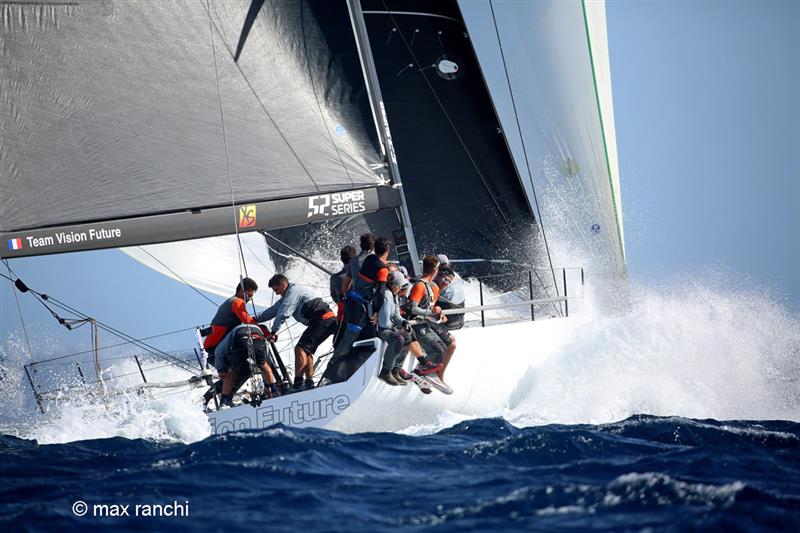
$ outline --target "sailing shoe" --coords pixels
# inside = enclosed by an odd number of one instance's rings
[[[436,364],[430,361],[426,361],[425,363],[419,365],[415,368],[413,372],[419,375],[426,375],[431,374],[437,372],[443,368],[443,364]]]
[[[391,371],[392,378],[393,377],[399,386],[406,386],[407,384],[407,380],[400,375],[399,370],[401,370],[396,368]]]
[[[389,385],[394,386],[400,385],[399,384],[392,375],[391,371],[383,370],[379,373],[378,378]]]
[[[396,379],[401,379],[408,382],[413,380],[413,376],[404,369],[402,368],[398,368],[393,370],[393,374],[394,374]]]
[[[315,384],[313,379],[306,379],[304,383],[304,390],[310,390],[315,388]]]

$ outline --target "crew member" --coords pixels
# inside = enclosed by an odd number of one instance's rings
[[[336,316],[322,298],[316,297],[308,288],[292,284],[283,274],[276,274],[268,282],[269,287],[281,298],[257,317],[258,322],[265,322],[274,318],[270,329],[271,333],[270,341],[276,340],[281,327],[290,316],[306,327],[295,348],[295,367],[294,390],[298,391],[313,388],[314,354],[318,347],[329,337],[335,334],[337,327]]]
[[[232,328],[241,324],[255,324],[256,320],[246,311],[246,302],[252,299],[259,286],[250,278],[246,277],[236,286],[235,295],[226,300],[218,309],[211,323],[211,333],[204,339],[204,350],[213,358],[215,348]]]
[[[399,271],[394,271],[389,275],[386,286],[384,302],[378,314],[378,337],[387,342],[387,346],[384,355],[382,368],[377,378],[392,386],[399,385],[405,386],[411,377],[402,368],[402,364],[406,357],[412,340],[410,327],[407,321],[401,317],[397,300],[398,294],[410,285],[403,275]]]
[[[264,399],[280,396],[274,376],[267,362],[267,347],[266,340],[262,331],[258,326],[243,324],[235,327],[217,347],[216,354],[216,367],[223,380],[221,406],[232,406],[232,397],[252,374],[250,359],[261,372],[264,384]],[[210,398],[209,391],[206,395],[206,404]]]
[[[341,270],[331,275],[330,280],[330,295],[333,301],[337,306],[337,320],[342,321],[344,310],[344,293],[342,290],[349,263],[356,255],[356,251],[353,246],[347,245],[341,249],[340,256],[343,266]]]
[[[413,327],[417,337],[422,347],[433,362],[442,364],[442,368],[437,373],[444,384],[443,376],[456,347],[455,338],[439,325],[447,322],[447,317],[441,314],[441,308],[437,304],[439,297],[439,287],[432,281],[438,272],[439,262],[435,256],[424,256],[423,263],[423,276],[413,286],[408,298],[408,317],[412,320],[422,322]]]
[[[437,257],[440,261],[439,271],[434,281],[438,286],[440,290],[440,296],[437,303],[443,310],[464,308],[465,304],[465,289],[463,280],[453,269],[452,264],[447,262],[448,257],[440,253]],[[464,313],[447,315],[448,321],[442,325],[449,331],[460,329],[464,325]]]
[[[349,261],[345,275],[342,281],[342,287],[341,291],[343,295],[347,295],[348,291],[352,288],[351,285],[356,278],[367,257],[373,254],[376,240],[373,234],[369,233],[361,234],[360,241],[360,253]]]
[[[332,375],[329,379],[334,380],[336,369],[341,359],[349,354],[353,344],[362,334],[366,338],[375,337],[373,325],[377,322],[377,315],[383,304],[385,297],[385,286],[389,271],[387,263],[390,250],[390,245],[388,239],[381,237],[376,240],[374,246],[374,253],[367,255],[362,266],[355,277],[351,288],[346,295],[344,319],[346,326],[335,349],[333,357],[329,365],[332,369]],[[351,261],[351,267],[358,256]]]

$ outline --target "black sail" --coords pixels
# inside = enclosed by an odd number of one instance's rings
[[[101,2],[13,2],[0,5],[2,83],[0,87],[0,232],[9,245],[2,247],[4,257],[15,256],[12,241],[20,240],[25,248],[27,231],[165,215],[160,241],[197,237],[186,232],[192,221],[175,222],[175,214],[199,213],[226,206],[295,198],[296,223],[326,219],[332,212],[305,211],[331,202],[331,198],[307,201],[298,197],[376,187],[383,173],[374,122],[366,105],[366,89],[344,3],[338,5],[333,14],[348,24],[333,52],[320,20],[319,2],[267,0],[212,2],[172,0],[162,1],[109,0]],[[372,209],[388,195],[369,189]],[[233,231],[233,213],[228,206],[229,231]],[[158,241],[137,238],[123,245]]]
[[[432,2],[379,0],[362,0],[362,5],[390,128],[415,236],[420,253],[445,253],[452,258],[505,260],[513,263],[529,265],[536,262],[537,244],[535,220],[504,138],[457,4],[449,1]],[[474,263],[473,273],[485,273],[494,269],[487,263]],[[508,263],[503,263],[502,270],[508,270]]]

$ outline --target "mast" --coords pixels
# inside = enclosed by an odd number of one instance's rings
[[[402,181],[392,141],[391,134],[380,88],[361,6],[360,0],[347,0],[348,8],[364,74],[371,107],[387,162],[391,177],[400,194],[400,210],[411,261],[411,273],[416,276],[419,272],[420,262],[404,191],[402,187]]]

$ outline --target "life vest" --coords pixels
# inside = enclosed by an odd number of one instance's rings
[[[415,281],[406,303],[406,311],[410,316],[410,310],[412,306],[411,300],[416,301],[419,308],[426,309],[431,309],[437,302],[439,294],[439,290],[437,286],[423,279],[420,279]],[[422,290],[418,289],[420,286]]]
[[[389,271],[387,266],[381,259],[374,255],[369,255],[365,260],[363,265],[359,271],[358,275],[354,280],[353,289],[348,293],[348,297],[357,301],[360,299],[366,302],[371,302],[375,297],[378,285],[387,281]]]

